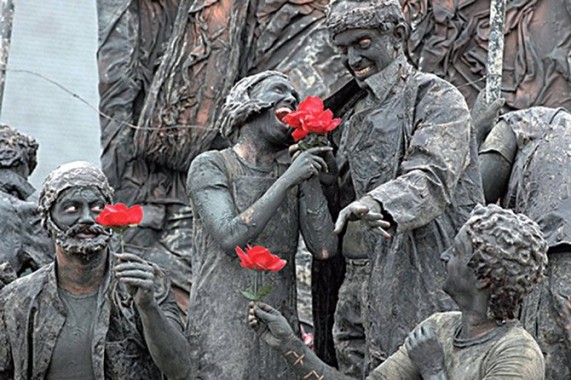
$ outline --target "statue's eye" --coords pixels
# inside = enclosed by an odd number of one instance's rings
[[[70,204],[72,205],[68,205],[64,206],[64,212],[69,213],[73,213],[77,211],[78,210],[76,206],[77,205]]]
[[[365,49],[369,47],[370,47],[371,43],[371,39],[367,38],[364,38],[358,41],[360,42],[358,43],[359,47],[360,48]]]
[[[97,213],[101,212],[104,208],[105,207],[101,204],[97,204],[91,207],[91,209],[92,212],[97,212]]]

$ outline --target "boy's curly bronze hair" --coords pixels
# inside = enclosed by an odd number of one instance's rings
[[[518,214],[495,205],[477,206],[466,223],[466,231],[473,246],[473,254],[468,264],[475,272],[477,278],[490,280],[490,296],[489,312],[493,318],[499,321],[517,318],[519,308],[524,297],[531,292],[533,286],[542,280],[547,262],[547,244],[538,225],[524,214]]]

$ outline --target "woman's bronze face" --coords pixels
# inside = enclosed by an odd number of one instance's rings
[[[298,93],[288,79],[278,76],[272,76],[264,80],[255,87],[252,91],[252,96],[272,104],[270,108],[264,109],[258,117],[264,119],[260,124],[259,132],[260,137],[275,145],[288,145],[294,142],[291,136],[292,129],[282,121],[283,117],[292,111],[296,109],[299,101]]]

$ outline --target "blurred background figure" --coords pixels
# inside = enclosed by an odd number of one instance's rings
[[[481,146],[479,157],[486,200],[489,204],[498,201],[505,207],[527,215],[538,223],[547,241],[549,262],[546,272],[547,278],[525,301],[521,318],[526,329],[536,338],[546,358],[546,379],[561,379],[571,377],[571,114],[563,109],[534,107],[529,109],[504,114],[494,126]]]
[[[36,202],[28,200],[35,190],[33,186],[28,182],[28,178],[35,168],[37,163],[36,158],[38,144],[35,139],[19,132],[7,125],[0,124],[0,213],[1,217],[0,222],[0,281],[0,286],[7,284],[16,278],[36,270],[40,267],[53,261],[54,250],[53,244],[41,226]]]

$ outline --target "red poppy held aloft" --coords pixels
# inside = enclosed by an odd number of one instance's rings
[[[325,134],[335,129],[341,122],[341,118],[333,118],[333,114],[331,110],[324,110],[324,106],[323,102],[319,97],[313,96],[309,96],[299,104],[296,111],[291,112],[283,118],[283,121],[295,129],[292,136],[296,142],[306,137],[311,133],[321,134]]]
[[[140,224],[143,218],[143,210],[140,205],[136,205],[129,207],[122,203],[118,203],[113,205],[106,205],[103,211],[97,216],[96,221],[100,225],[108,227],[125,227]]]
[[[236,247],[235,250],[241,261],[240,264],[243,268],[261,271],[269,271],[276,272],[284,268],[288,261],[279,258],[278,256],[274,255],[266,248],[262,246],[254,246],[252,247],[248,245],[245,252],[240,247]]]

